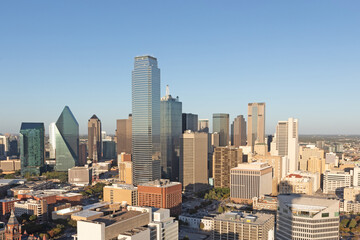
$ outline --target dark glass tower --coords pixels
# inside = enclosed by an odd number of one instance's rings
[[[56,171],[68,171],[68,169],[78,165],[79,140],[79,125],[74,116],[67,105],[66,105],[56,123],[55,136],[56,134]]]
[[[44,134],[45,132],[44,127],[44,123],[22,123],[20,131],[20,148],[21,170],[21,174],[24,175],[28,173],[31,175],[40,175],[41,171],[43,170],[45,157],[44,152],[45,147],[44,146]]]
[[[198,131],[198,116],[197,114],[187,113],[183,113],[182,116],[182,132],[185,132],[186,130],[190,130],[194,132]]]
[[[228,146],[229,142],[229,114],[220,113],[217,113],[213,114],[213,132],[218,132],[219,134],[219,146]]]
[[[179,165],[180,143],[180,138],[182,134],[182,104],[178,98],[174,98],[169,94],[168,87],[167,89],[166,96],[161,99],[161,174],[162,178],[170,179],[173,181],[179,181]]]
[[[135,185],[155,180],[160,178],[160,161],[161,157],[160,148],[160,70],[157,65],[157,59],[150,56],[140,56],[135,58],[134,69],[132,73],[132,142],[133,164],[133,181]]]

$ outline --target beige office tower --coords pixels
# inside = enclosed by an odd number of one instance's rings
[[[278,195],[278,204],[276,232],[276,239],[281,240],[287,240],[291,239],[295,240],[306,239],[310,240],[315,239],[320,240],[335,240],[339,239],[339,223],[340,219],[339,214],[339,201],[330,199],[316,197],[304,196],[295,194],[293,195]]]
[[[180,180],[185,191],[191,191],[196,192],[207,188],[208,186],[208,134],[204,132],[193,132],[188,130],[184,132],[181,138],[180,155],[179,174]]]
[[[282,169],[282,157],[278,156],[264,155],[256,155],[252,156],[250,161],[253,162],[267,163],[268,164],[272,167],[272,195],[274,195],[274,196],[278,194],[278,184],[279,186],[281,179],[286,176],[285,175]]]
[[[199,119],[198,122],[198,131],[201,132],[207,132],[208,134],[209,130],[209,120],[207,119]]]
[[[325,164],[324,154],[324,150],[314,147],[300,147],[299,154],[299,166],[300,170],[305,171],[311,171],[307,169],[309,168],[308,163],[308,162],[312,156],[313,157],[318,158],[321,162],[323,159]]]
[[[114,185],[104,187],[103,190],[104,201],[106,202],[115,203],[119,203],[123,204],[126,203],[127,205],[136,206],[138,203],[138,193],[137,188],[132,185],[126,184],[112,184]]]
[[[273,240],[274,238],[275,227],[274,222],[274,216],[270,214],[256,213],[252,214],[243,212],[228,212],[215,216],[213,222],[212,239],[219,239],[238,240],[242,239],[253,240]]]
[[[101,122],[95,114],[88,120],[88,157],[95,162],[97,162],[101,160],[102,152],[102,136],[101,131],[102,133],[101,126]]]
[[[211,145],[214,147],[219,147],[219,133],[215,132],[211,134]]]
[[[258,197],[272,193],[272,167],[266,163],[256,162],[251,163],[247,163],[239,164],[238,167],[234,168],[230,170],[230,199],[235,202],[239,203],[246,202],[250,203],[254,197]]]
[[[132,116],[130,113],[128,119],[118,119],[117,122],[116,136],[117,144],[117,154],[121,154],[123,152],[130,154],[132,153]]]
[[[119,154],[118,157],[118,163],[119,175],[119,179],[120,183],[129,184],[133,184],[133,165],[131,157],[131,154],[129,154],[122,152],[124,153]]]
[[[229,188],[230,186],[230,169],[231,169],[238,166],[238,164],[242,163],[242,150],[238,148],[230,147],[218,147],[214,149],[213,158],[213,174],[212,174],[214,181],[214,187],[217,188]]]
[[[313,156],[309,158],[307,162],[307,171],[313,173],[318,173],[322,174],[324,173],[326,169],[325,168],[325,159],[323,158],[313,157]]]
[[[298,170],[299,153],[298,134],[298,119],[289,118],[288,121],[279,121],[276,128],[276,146],[277,152],[279,156],[287,156],[288,162],[287,167],[288,165],[287,173],[291,173]]]
[[[242,146],[246,146],[246,122],[244,117],[242,116],[244,115],[238,115],[234,120],[233,125],[234,129],[233,131],[234,137],[233,135],[234,146],[237,147]]]
[[[265,103],[249,103],[248,106],[248,120],[247,127],[248,125],[247,138],[247,145],[251,147],[253,152],[254,148],[255,142],[260,143],[265,143]]]

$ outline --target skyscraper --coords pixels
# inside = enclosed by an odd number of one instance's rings
[[[174,181],[178,181],[179,173],[179,164],[180,142],[180,138],[182,134],[182,104],[178,98],[174,98],[171,96],[167,86],[166,96],[161,99],[161,152],[161,172],[162,178],[170,179]]]
[[[197,114],[187,113],[183,113],[182,116],[182,132],[185,132],[186,130],[190,130],[194,132],[198,131],[198,116]]]
[[[244,115],[239,115],[234,119],[233,126],[234,126],[233,131],[234,134],[233,139],[234,143],[233,144],[235,147],[244,146],[246,145],[246,122],[243,116]]]
[[[253,152],[254,148],[255,142],[260,143],[265,143],[265,103],[249,103],[248,106],[248,122],[247,145],[251,147]]]
[[[134,69],[132,73],[132,148],[133,158],[134,184],[138,184],[160,179],[160,161],[161,157],[160,148],[160,69],[158,68],[157,59],[151,56],[140,56],[135,58]]]
[[[216,113],[214,114],[213,115],[213,132],[218,132],[219,134],[219,145],[222,146],[227,146],[229,143],[229,114],[220,113]]]
[[[43,123],[22,123],[20,131],[20,150],[21,168],[21,172],[24,176],[26,173],[39,175],[42,171],[44,166],[45,157],[44,150],[45,149],[44,144],[44,132],[45,132]]]
[[[116,136],[117,142],[117,153],[118,155],[124,152],[128,154],[131,154],[132,150],[132,114],[129,114],[128,119],[118,119],[117,122]]]
[[[203,132],[192,132],[189,130],[182,134],[181,142],[180,161],[180,180],[183,185],[183,189],[186,191],[191,191],[195,192],[203,190],[208,187],[208,134]]]
[[[209,120],[207,119],[199,119],[198,122],[198,131],[200,132],[204,132],[209,133]]]
[[[49,155],[50,159],[55,159],[56,155],[55,157],[56,147],[56,140],[55,131],[56,127],[55,122],[51,122],[53,123],[50,123],[49,128],[49,141],[50,149],[50,153]]]
[[[298,170],[299,151],[298,138],[298,119],[289,118],[288,121],[279,121],[277,125],[276,132],[276,147],[279,156],[287,156],[289,161],[287,165],[288,166],[287,173],[291,173]]]
[[[56,123],[56,164],[55,169],[58,171],[68,171],[68,169],[78,165],[79,140],[79,125],[74,116],[67,105],[63,110]]]
[[[88,153],[89,159],[93,160],[93,162],[97,162],[101,160],[102,152],[102,137],[101,130],[102,132],[101,122],[95,114],[88,120]]]

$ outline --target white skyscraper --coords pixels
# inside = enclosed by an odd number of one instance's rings
[[[287,156],[288,161],[287,168],[287,173],[291,173],[298,170],[299,147],[298,142],[298,119],[289,118],[288,121],[279,121],[277,125],[276,132],[276,149],[279,156]]]
[[[50,151],[50,159],[55,159],[56,155],[55,156],[56,146],[56,140],[55,131],[56,127],[55,122],[51,122],[53,123],[50,123],[49,128],[49,135]]]

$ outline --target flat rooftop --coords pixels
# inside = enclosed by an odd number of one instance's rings
[[[180,182],[171,182],[170,180],[166,179],[159,179],[161,180],[157,180],[145,183],[139,184],[139,186],[143,186],[156,187],[166,187],[175,186],[181,184]]]
[[[269,219],[274,218],[274,216],[270,214],[263,214],[257,213],[251,214],[243,212],[228,212],[216,216],[214,219],[222,220],[226,221],[239,222],[245,223],[260,224],[260,225],[266,223]]]
[[[113,188],[120,189],[133,190],[137,190],[137,187],[132,186],[134,185],[126,184],[122,184],[116,183],[110,186],[106,186],[103,188]]]
[[[89,218],[87,217],[97,216],[103,214],[103,212],[94,211],[90,210],[85,210],[77,212],[73,214],[72,215],[72,216],[83,217]]]
[[[89,210],[93,209],[100,208],[110,205],[110,203],[108,202],[99,202],[97,203],[92,204],[84,206],[83,205],[83,210]]]
[[[101,222],[105,224],[105,226],[108,226],[112,224],[126,220],[143,214],[146,214],[139,211],[121,211],[123,212],[118,212],[114,214],[109,215],[97,218],[91,221],[96,222]]]
[[[304,195],[292,194],[288,194],[290,195],[278,195],[278,201],[283,203],[288,206],[291,207],[298,209],[311,210],[320,210],[331,206],[335,204],[339,205],[339,201],[334,199],[329,199],[325,197],[312,196]]]
[[[238,164],[238,166],[234,168],[231,169],[233,170],[261,170],[266,169],[270,167],[271,167],[268,163],[258,162],[253,162],[251,163],[244,163]]]

